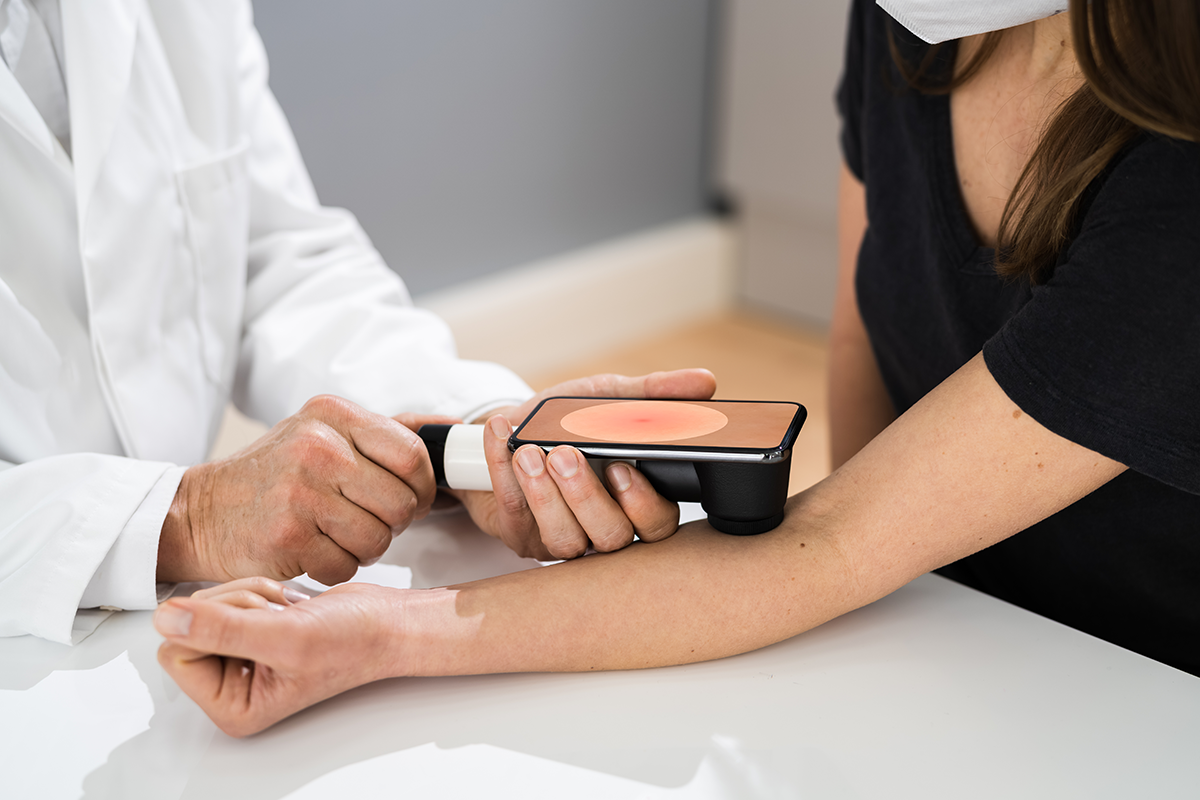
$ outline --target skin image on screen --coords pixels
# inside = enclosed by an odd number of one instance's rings
[[[690,403],[665,403],[650,401],[633,402],[598,405],[582,408],[567,414],[560,420],[560,425],[569,432],[581,436],[604,441],[636,443],[668,442],[692,438],[715,432],[725,427],[729,421],[726,415],[715,409]]]
[[[516,437],[523,443],[627,444],[676,446],[694,448],[728,448],[762,450],[777,448],[783,443],[800,407],[790,402],[635,400],[612,398],[551,398],[543,403],[519,430]]]

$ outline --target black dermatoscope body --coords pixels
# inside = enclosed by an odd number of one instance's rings
[[[598,468],[617,460],[628,462],[638,469],[662,496],[676,502],[699,502],[715,530],[730,534],[747,535],[768,532],[782,523],[788,490],[792,446],[806,418],[806,408],[795,403],[796,411],[779,445],[768,449],[727,447],[699,448],[654,446],[602,442],[528,442],[520,439],[521,427],[509,439],[510,451],[524,444],[533,443],[548,451],[561,444],[570,444],[581,451]],[[439,487],[490,491],[492,487],[483,450],[484,425],[424,425],[418,432],[429,452]]]

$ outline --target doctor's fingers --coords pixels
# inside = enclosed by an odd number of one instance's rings
[[[393,535],[397,535],[410,525],[414,520],[422,518],[427,514],[435,494],[429,495],[424,505],[417,491],[404,480],[373,462],[360,456],[353,462],[348,461],[342,465],[335,477],[337,491],[345,498],[380,520],[390,528]]]
[[[354,451],[398,478],[410,487],[417,498],[419,508],[428,509],[436,494],[436,485],[432,466],[424,444],[414,432],[394,419],[367,411],[354,403],[337,397],[325,395],[310,399],[296,416],[303,420],[312,420],[326,424],[342,435]],[[318,428],[314,430],[317,447],[313,459],[323,460],[331,457],[335,463],[338,459],[337,442],[322,436]],[[334,447],[321,447],[321,440]]]
[[[607,465],[606,478],[611,495],[620,506],[622,511],[632,524],[638,538],[643,541],[652,542],[667,538],[677,530],[679,523],[680,505],[661,496],[642,473],[625,463],[618,462]]]
[[[632,544],[635,534],[644,541],[657,541],[672,535],[678,527],[679,505],[658,494],[642,474],[626,464],[614,463],[607,468],[608,489],[603,485],[582,454],[572,447],[557,447],[545,459],[545,468],[558,490],[557,495],[547,487],[527,487],[528,501],[542,530],[542,538],[549,545],[561,536],[566,541],[571,541],[577,526],[594,549],[600,552],[611,552]]]
[[[568,513],[578,522],[594,549],[600,552],[611,552],[627,546],[633,541],[635,528],[629,517],[603,484],[582,453],[570,446],[560,446],[551,451],[546,458],[548,470],[566,506],[565,512],[556,507],[555,513]]]
[[[543,544],[554,558],[563,559],[584,555],[591,543],[587,532],[563,497],[555,478],[550,475],[550,459],[537,446],[527,445],[517,450],[514,456],[514,470],[537,526]],[[573,448],[559,448],[553,452],[569,454],[559,463],[566,463],[566,459],[577,453]],[[583,480],[582,471],[592,472],[585,466],[576,468],[573,474]],[[597,492],[605,493],[593,474]],[[577,461],[584,462],[580,455]],[[632,527],[628,532],[632,538]]]
[[[353,578],[359,566],[376,563],[392,542],[392,528],[348,499],[338,496],[308,510],[312,515],[311,521],[315,528],[297,542],[280,542],[282,552],[286,554],[293,544],[299,560],[299,573],[304,573],[324,584],[331,586]]]
[[[514,473],[513,455],[506,445],[512,428],[505,416],[497,414],[488,419],[484,433],[484,452],[493,489],[492,495],[494,518],[480,523],[522,557],[531,557],[544,560],[558,557],[549,552],[540,539],[536,522],[520,483]]]
[[[616,374],[600,374],[566,382],[549,390],[556,395],[581,395],[603,397],[623,397],[673,399],[707,399],[716,391],[716,379],[708,369],[694,368],[650,373],[639,376],[628,376]]]

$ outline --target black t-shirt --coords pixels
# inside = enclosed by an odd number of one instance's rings
[[[909,90],[893,63],[886,33],[890,26],[902,53],[919,56],[922,45],[869,0],[854,0],[843,80],[838,92],[844,157],[851,171],[865,184],[869,227],[861,247],[856,278],[859,306],[887,388],[899,413],[906,410],[980,350],[993,377],[1018,406],[1051,431],[1131,467],[1122,475],[1065,510],[994,547],[942,569],[942,574],[1049,617],[1197,675],[1200,671],[1200,145],[1144,133],[1089,187],[1075,235],[1041,286],[1002,279],[993,272],[993,252],[978,245],[962,201],[954,161],[948,97]],[[938,55],[943,70],[954,62],[952,44]]]

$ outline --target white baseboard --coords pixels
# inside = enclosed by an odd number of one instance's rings
[[[560,368],[565,364],[639,341],[645,337],[732,306],[734,300],[735,238],[729,226],[708,217],[657,228],[506,271],[415,298],[417,305],[432,310],[448,322],[454,332],[461,357],[499,362],[524,375],[535,375]]]

